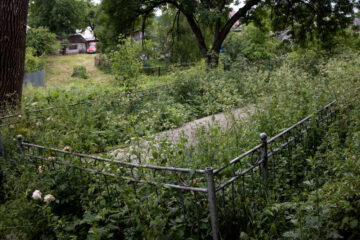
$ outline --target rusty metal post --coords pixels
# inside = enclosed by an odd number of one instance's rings
[[[30,116],[28,107],[26,107],[25,110],[26,119],[27,121],[30,120]]]
[[[24,149],[25,151],[23,144],[23,139],[22,135],[17,135],[16,138],[19,144],[20,154],[22,158],[22,160],[25,160]]]
[[[2,140],[1,133],[0,131],[0,151],[2,159],[0,162],[0,187],[2,186],[3,182],[4,176],[2,168],[2,163],[5,163],[5,153]]]
[[[214,179],[213,168],[209,167],[205,169],[205,173],[207,180],[207,192],[209,204],[209,208],[211,224],[213,239],[213,240],[217,240],[219,239],[218,234],[219,230],[218,223],[218,219],[216,201],[216,196]]]
[[[3,161],[5,161],[5,150],[4,145],[1,134],[1,130],[0,133],[0,153],[2,157]]]
[[[260,136],[260,141],[262,146],[261,149],[261,162],[262,160],[261,167],[261,176],[263,185],[265,190],[267,189],[268,170],[268,155],[267,151],[268,149],[267,138],[267,134],[265,133],[261,133]]]

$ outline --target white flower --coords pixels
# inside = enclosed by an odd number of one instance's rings
[[[53,118],[50,116],[45,120],[49,121],[53,121]]]
[[[42,123],[41,122],[37,122],[36,125],[37,127],[38,125],[38,127],[42,125]]]
[[[19,113],[18,118],[22,118],[22,115],[20,114]]]
[[[41,192],[39,190],[35,190],[32,195],[32,198],[35,200],[41,199]]]
[[[44,198],[44,202],[48,203],[47,204],[55,200],[55,197],[53,195],[49,194],[47,194]]]
[[[64,151],[69,151],[70,152],[71,151],[71,147],[69,146],[65,146],[63,150]]]
[[[39,165],[38,170],[40,174],[43,173],[44,169],[44,166],[40,166]]]
[[[10,125],[9,126],[10,129],[14,129],[16,127],[12,124]]]

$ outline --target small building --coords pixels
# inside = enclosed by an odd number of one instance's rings
[[[72,34],[74,35],[70,35],[67,40],[69,40],[68,41],[65,53],[63,47],[62,47],[58,50],[57,54],[63,54],[61,55],[67,54],[71,54],[84,53],[86,52],[87,42],[83,36],[79,34]],[[61,42],[63,40],[61,36],[56,36],[57,40]]]
[[[355,18],[353,24],[353,29],[357,31],[360,31],[360,18]]]
[[[143,31],[138,30],[136,31],[135,31],[129,35],[129,36],[135,40],[136,41],[141,41],[145,39],[145,35]]]
[[[75,35],[71,35],[68,37],[69,45],[66,50],[67,55],[68,54],[85,53],[87,45],[86,47],[87,42],[83,36],[79,34],[73,34]]]

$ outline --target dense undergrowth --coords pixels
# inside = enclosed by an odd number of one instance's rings
[[[116,101],[107,96],[89,106],[66,108],[50,114],[49,120],[25,122],[2,131],[3,138],[7,139],[7,149],[17,149],[11,138],[17,134],[23,134],[26,141],[62,148],[69,145],[74,151],[93,153],[104,151],[108,146],[136,142],[138,137],[150,136],[155,132],[175,127],[193,119],[253,103],[257,104],[256,111],[249,119],[236,123],[226,132],[215,125],[207,131],[198,130],[199,141],[197,146],[186,147],[186,139],[176,146],[170,146],[167,140],[156,144],[150,162],[154,164],[203,169],[209,166],[218,167],[259,143],[258,133],[265,132],[271,137],[333,100],[338,99],[341,114],[336,122],[312,137],[317,139],[315,149],[297,149],[291,157],[282,157],[279,168],[284,180],[276,182],[281,201],[277,199],[260,200],[254,205],[249,202],[237,202],[236,207],[240,210],[228,217],[220,213],[221,239],[358,239],[360,234],[358,220],[360,216],[359,154],[360,136],[359,93],[354,89],[359,86],[360,57],[355,53],[344,53],[330,58],[306,53],[294,53],[270,63],[236,62],[229,71],[216,70],[208,72],[202,65],[166,76],[177,83],[177,87],[162,95],[133,102],[133,113],[129,109],[130,104],[126,98]],[[66,168],[55,171],[46,168],[39,173],[38,165],[5,165],[5,180],[1,192],[2,204],[0,208],[0,238],[10,235],[26,239],[207,239],[211,236],[206,196],[199,194],[138,185],[135,192],[132,185],[118,179],[111,183],[117,192],[117,198],[111,198],[104,186],[104,179],[80,173],[77,169]],[[40,93],[35,90],[24,99],[27,105],[35,104],[43,107],[54,104],[63,104],[99,97],[95,89],[80,89],[78,93],[68,89]],[[44,194],[51,193],[57,199],[49,204],[30,198],[36,188]],[[293,167],[287,168],[290,159]]]
[[[354,54],[348,55],[344,54],[331,59],[310,53],[304,53],[290,54],[287,58],[261,63],[236,62],[233,66],[231,71],[215,70],[210,72],[202,65],[161,77],[158,81],[152,81],[153,77],[142,76],[138,81],[143,88],[149,87],[154,84],[176,82],[178,83],[168,91],[159,95],[131,99],[124,97],[109,97],[124,90],[120,87],[111,88],[97,84],[85,84],[80,87],[74,85],[54,90],[42,91],[31,89],[25,93],[24,104],[29,110],[53,106],[59,106],[79,102],[90,101],[92,103],[42,112],[45,118],[22,124],[15,125],[10,129],[11,135],[22,134],[25,140],[61,148],[68,146],[79,152],[97,153],[105,151],[115,147],[128,145],[131,138],[148,135],[179,126],[186,122],[205,116],[250,104],[270,101],[274,104],[291,104],[288,100],[303,104],[305,108],[293,114],[289,113],[285,118],[290,124],[336,97],[337,88],[328,85],[339,84],[342,88],[351,87],[350,83],[340,79],[354,78],[357,72],[358,57]],[[267,122],[270,126],[280,124],[274,116],[275,123],[270,118]],[[270,134],[277,128],[271,127]],[[340,74],[349,76],[337,76]]]

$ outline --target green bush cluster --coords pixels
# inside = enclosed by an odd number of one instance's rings
[[[45,65],[46,62],[44,57],[40,56],[40,57],[35,56],[35,49],[28,47],[27,49],[26,47],[25,64],[25,73],[30,73],[40,71],[44,69]]]
[[[34,55],[38,57],[45,55],[54,54],[60,48],[60,44],[59,43],[56,39],[56,35],[55,34],[50,32],[49,29],[42,27],[38,27],[40,28],[30,28],[27,30],[26,37],[26,47],[35,49]]]
[[[71,76],[74,77],[78,77],[83,79],[87,79],[88,77],[88,75],[86,71],[86,67],[84,66],[78,65],[80,66],[74,66],[73,68],[73,72]]]

